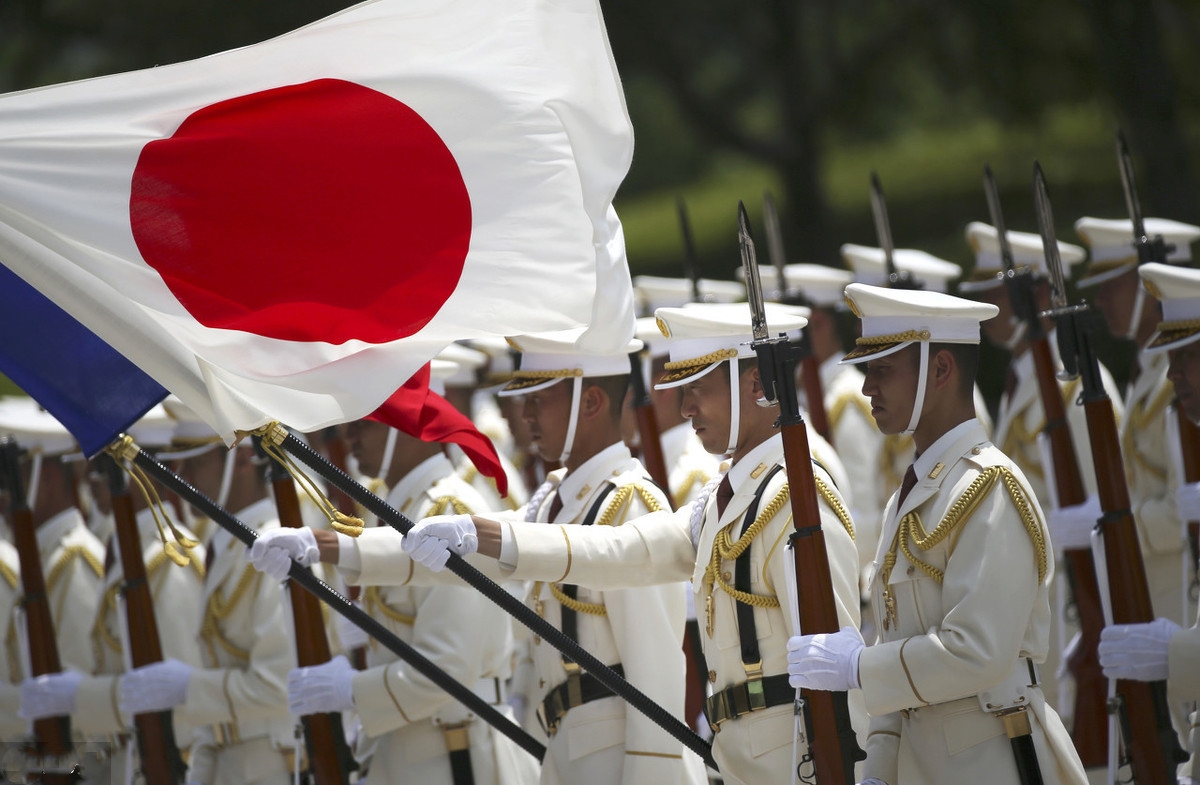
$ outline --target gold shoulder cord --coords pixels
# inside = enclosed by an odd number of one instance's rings
[[[275,421],[249,432],[236,432],[239,438],[249,435],[259,435],[264,452],[281,464],[296,483],[328,519],[333,530],[351,537],[359,537],[363,528],[363,519],[348,515],[338,510],[312,479],[305,474],[282,447],[289,433],[279,422]]]
[[[944,581],[943,571],[917,558],[910,544],[923,551],[927,551],[942,542],[966,522],[999,481],[1003,484],[1016,508],[1033,545],[1037,561],[1039,583],[1044,581],[1048,567],[1046,543],[1043,534],[1017,478],[1004,466],[991,466],[984,470],[952,504],[946,515],[932,532],[926,531],[918,514],[913,510],[902,518],[881,568],[881,580],[883,585],[886,614],[884,622],[885,630],[896,622],[896,601],[889,582],[891,573],[895,565],[897,547],[901,550],[910,563],[939,584]]]
[[[873,424],[874,420],[871,416],[869,404],[860,396],[849,391],[837,399],[827,413],[827,417],[832,428],[836,428],[846,409],[852,407],[858,410],[868,422]]]
[[[80,545],[66,547],[52,566],[46,578],[47,591],[52,591],[55,587],[63,574],[72,564],[77,559],[82,559],[100,579],[104,577],[103,563],[85,547]]]
[[[1143,452],[1138,449],[1134,440],[1135,434],[1147,429],[1166,408],[1174,397],[1174,390],[1172,384],[1166,384],[1148,404],[1143,400],[1126,413],[1129,425],[1122,434],[1121,446],[1123,455],[1132,457],[1137,464],[1150,475],[1162,481],[1167,479],[1167,470],[1151,463]],[[1126,480],[1133,484],[1132,465],[1126,465]]]
[[[711,609],[713,590],[719,588],[736,601],[755,607],[768,608],[780,608],[778,597],[774,595],[759,595],[738,590],[723,578],[721,570],[721,561],[734,561],[744,552],[772,519],[788,503],[790,496],[789,485],[785,482],[770,503],[760,511],[753,523],[741,535],[736,542],[732,540],[730,533],[738,521],[733,521],[718,532],[714,540],[712,553],[704,574],[704,583],[708,598],[707,605]],[[711,637],[711,612],[706,626]]]
[[[19,583],[19,579],[15,570],[6,563],[0,562],[0,576],[8,585],[10,589],[16,589]]]
[[[688,498],[694,488],[701,487],[709,481],[710,477],[708,473],[698,469],[694,469],[689,472],[672,495],[672,499],[677,509],[682,506]]]
[[[422,517],[431,517],[437,515],[447,514],[448,510],[456,514],[474,514],[474,510],[455,496],[450,495],[447,495],[436,498]]]
[[[646,506],[649,512],[658,512],[663,508],[652,493],[634,482],[617,488],[602,514],[596,520],[594,525],[601,526],[620,525],[623,521],[623,515],[618,519],[619,514],[627,509],[636,493]],[[562,606],[575,612],[598,616],[607,616],[607,611],[604,605],[599,603],[588,603],[572,598],[561,590],[561,584],[548,583],[551,594]],[[538,598],[543,581],[535,582],[533,596]],[[537,601],[538,614],[542,616],[541,602]]]
[[[120,590],[120,582],[107,588],[102,598],[97,616],[92,629],[92,640],[94,653],[97,667],[104,662],[103,652],[106,648],[117,654],[122,653],[122,646],[120,640],[109,632],[107,624],[110,614],[116,612],[117,596]]]
[[[247,591],[256,585],[261,575],[252,565],[246,565],[236,585],[226,600],[218,587],[210,594],[201,628],[201,635],[207,645],[214,665],[217,661],[215,654],[214,641],[233,656],[244,660],[249,658],[249,651],[233,644],[221,632],[219,623],[229,616]]]

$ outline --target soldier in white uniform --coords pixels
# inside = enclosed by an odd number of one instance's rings
[[[199,629],[194,632],[204,667],[194,667],[176,658],[133,670],[120,679],[120,709],[130,714],[173,709],[180,718],[196,727],[189,763],[189,779],[203,785],[286,785],[292,778],[294,759],[293,719],[287,712],[286,677],[296,660],[283,610],[281,588],[247,564],[242,544],[221,527],[208,543],[209,563],[203,596],[203,616]],[[264,467],[248,440],[227,452],[217,448],[221,441],[210,429],[210,445],[198,447],[178,460],[180,475],[208,497],[222,500],[236,517],[259,534],[278,527],[274,501],[268,493]],[[181,429],[194,433],[199,419],[181,403],[167,401]]]
[[[20,578],[18,557],[15,548],[6,540],[0,539],[0,703],[0,742],[10,742],[24,738],[28,729],[27,723],[17,715],[20,707],[20,683],[24,675],[21,666],[17,635],[14,623],[14,610],[20,597]]]
[[[1090,261],[1079,288],[1094,292],[1094,302],[1113,336],[1132,342],[1136,354],[1124,401],[1124,417],[1121,422],[1120,439],[1132,511],[1137,527],[1155,614],[1185,624],[1194,618],[1195,607],[1184,607],[1183,535],[1175,506],[1175,492],[1180,483],[1179,468],[1172,459],[1167,430],[1177,429],[1174,417],[1167,417],[1175,393],[1167,377],[1168,358],[1165,352],[1147,352],[1145,347],[1161,318],[1161,305],[1139,283],[1137,250],[1132,245],[1133,232],[1131,220],[1109,220],[1084,217],[1075,222],[1075,229],[1089,249]],[[1189,266],[1192,257],[1190,244],[1200,237],[1200,227],[1160,218],[1146,218],[1143,223],[1148,237],[1161,236],[1169,247],[1165,262]]]
[[[1199,614],[1188,628],[1182,628],[1171,619],[1161,617],[1150,623],[1109,626],[1102,633],[1098,654],[1108,678],[1167,682],[1167,694],[1173,713],[1184,707],[1190,714],[1179,735],[1190,758],[1178,771],[1179,782],[1183,785],[1196,785],[1200,780],[1200,662],[1200,618]],[[1200,424],[1200,271],[1153,263],[1140,266],[1138,272],[1150,295],[1160,300],[1163,320],[1144,346],[1149,354],[1167,353],[1169,357],[1168,377],[1186,416],[1194,423]],[[1200,520],[1200,482],[1182,484],[1177,491],[1177,514],[1185,520]]]
[[[880,637],[866,648],[855,631],[799,636],[789,642],[792,684],[812,689],[842,690],[860,686],[872,717],[865,769],[866,783],[1017,783],[1017,763],[999,710],[1013,708],[1026,719],[1045,783],[1083,783],[1084,773],[1069,736],[1037,686],[1035,664],[1043,659],[1048,645],[1049,587],[1054,565],[1038,503],[1019,469],[990,443],[975,417],[971,390],[978,362],[979,322],[996,316],[997,308],[933,292],[899,291],[852,283],[845,292],[852,309],[862,317],[862,337],[845,362],[867,362],[865,387],[881,432],[911,431],[918,454],[899,492],[888,502],[872,588],[872,607]]]
[[[650,515],[613,530],[534,527],[477,517],[430,519],[405,538],[405,548],[422,557],[428,545],[465,552],[474,538],[463,539],[457,532],[475,529],[483,554],[499,558],[501,566],[518,577],[567,576],[581,584],[601,588],[652,584],[691,576],[713,694],[708,700],[708,719],[717,729],[713,750],[724,783],[789,782],[795,754],[806,755],[806,744],[796,736],[792,707],[795,692],[787,686],[785,645],[798,616],[786,586],[795,578],[794,563],[783,542],[792,528],[781,437],[774,427],[777,412],[756,405],[762,390],[750,342],[750,314],[747,306],[713,304],[659,309],[657,315],[671,343],[671,360],[658,384],[683,386],[683,409],[709,453],[730,453],[733,462],[720,483],[712,482],[697,502],[676,512]],[[840,623],[858,627],[857,558],[849,515],[828,474],[813,465]],[[800,329],[805,323],[793,308],[767,303],[767,321],[773,331]],[[762,687],[765,706],[751,709],[748,694]],[[865,724],[865,714],[852,699],[852,717]],[[738,608],[751,609],[746,621],[741,621]],[[363,557],[377,543],[361,543]],[[377,544],[390,553],[396,542]]]
[[[1011,353],[1005,393],[1002,397],[993,442],[1023,470],[1039,503],[1047,512],[1055,551],[1089,547],[1088,535],[1100,513],[1084,408],[1075,404],[1081,387],[1078,380],[1061,384],[1068,426],[1079,464],[1080,474],[1089,497],[1083,504],[1059,509],[1051,473],[1045,468],[1038,436],[1047,424],[1026,328],[1012,307],[1002,276],[1004,271],[995,227],[975,221],[966,227],[966,239],[976,255],[976,264],[970,279],[959,284],[961,294],[999,307],[999,316],[983,324],[983,334],[989,342]],[[1078,625],[1065,614],[1069,595],[1062,572],[1052,593],[1051,645],[1041,671],[1042,689],[1047,699],[1071,725],[1074,708],[1074,682],[1069,673],[1061,672],[1063,653],[1078,631]],[[1049,308],[1049,282],[1041,235],[1009,230],[1007,234],[1016,266],[1030,269],[1036,282],[1036,306],[1039,313]],[[1084,249],[1059,241],[1058,248],[1065,271],[1084,260]],[[1120,422],[1122,411],[1118,390],[1108,370],[1101,366],[1102,381],[1114,404],[1114,414]],[[1062,369],[1053,323],[1048,318],[1043,321],[1056,370]]]
[[[324,665],[293,670],[288,679],[289,705],[294,715],[354,710],[370,740],[362,747],[369,756],[366,783],[418,782],[430,785],[515,785],[537,781],[537,762],[389,650],[371,640],[367,652],[367,670],[356,673],[342,656]],[[365,586],[362,596],[362,606],[386,628],[511,718],[503,697],[511,659],[510,619],[470,587],[459,585],[425,587],[403,586]],[[484,509],[482,496],[459,476],[440,442],[425,442],[378,422],[360,421],[348,425],[347,435],[360,472],[383,480],[388,504],[413,519],[445,513],[466,513]],[[456,364],[434,359],[430,387],[436,392],[457,368]],[[250,555],[255,559],[267,546],[256,543]],[[392,458],[383,464],[390,443]],[[291,560],[281,562],[284,573]]]
[[[540,455],[563,463],[519,512],[489,516],[511,521],[567,524],[563,526],[527,526],[539,530],[621,530],[623,523],[653,510],[668,510],[667,500],[620,440],[619,420],[628,380],[629,354],[641,345],[632,340],[623,352],[611,355],[583,354],[574,345],[582,329],[557,333],[521,336],[511,339],[522,353],[521,368],[504,393],[525,395],[524,412]],[[541,783],[620,783],[624,785],[703,782],[703,766],[678,741],[622,701],[544,641],[534,640],[533,651],[539,679],[539,717],[550,733]],[[684,591],[680,582],[646,588],[603,591],[564,583],[565,569],[536,582],[528,598],[540,615],[573,637],[602,662],[621,670],[632,684],[673,715],[682,716],[684,699],[682,637],[684,618]],[[316,533],[322,560],[336,561],[348,578],[366,583],[415,585],[459,581],[454,575],[421,569],[399,548],[400,538],[392,528],[367,530],[357,539]],[[306,550],[294,546],[292,536],[273,535],[268,553],[256,561],[264,566],[271,550],[299,558]],[[495,564],[482,560],[493,576],[507,581]]]
[[[33,719],[71,714],[75,728],[92,738],[105,738],[113,749],[102,778],[89,771],[90,781],[126,782],[126,748],[133,719],[117,710],[118,677],[126,671],[125,649],[128,638],[124,614],[118,611],[123,575],[116,540],[107,544],[105,581],[91,634],[96,666],[90,675],[67,673],[26,680],[22,686],[22,714]],[[134,486],[131,493],[159,640],[165,657],[179,659],[199,667],[199,653],[192,638],[199,626],[204,577],[204,549],[201,544],[189,550],[175,544],[189,559],[186,567],[175,564],[165,552],[163,537],[174,542],[174,533],[162,529],[141,491]],[[139,446],[151,450],[169,443],[172,423],[164,408],[158,405],[128,430]],[[177,744],[185,750],[191,743],[191,727],[177,720],[174,730]],[[188,542],[194,539],[186,528],[178,525],[179,532]]]

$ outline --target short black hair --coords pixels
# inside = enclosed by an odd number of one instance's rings
[[[583,382],[585,388],[593,385],[599,387],[609,397],[609,415],[619,422],[622,415],[623,406],[630,379],[630,374],[616,375],[592,377],[584,377]]]
[[[973,397],[975,384],[980,362],[980,349],[979,344],[949,343],[930,343],[930,357],[934,356],[938,351],[947,351],[952,355],[959,372],[960,385],[959,390],[960,394]]]

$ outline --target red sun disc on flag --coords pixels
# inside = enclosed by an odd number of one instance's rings
[[[130,209],[131,228],[139,250],[190,314],[205,326],[245,331],[276,339],[341,344],[352,339],[379,344],[414,334],[433,317],[453,292],[461,275],[471,235],[471,203],[454,156],[433,128],[411,108],[384,93],[346,81],[325,79],[258,92],[215,103],[190,114],[171,137],[149,142],[142,150],[133,176]]]

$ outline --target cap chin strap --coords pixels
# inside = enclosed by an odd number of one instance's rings
[[[1129,340],[1135,340],[1139,324],[1143,313],[1145,302],[1145,290],[1139,285],[1136,290],[1134,302],[1129,322],[1124,337]]]
[[[241,447],[234,447],[226,451],[221,480],[217,501],[217,505],[223,508],[226,507],[231,490],[233,473],[236,461],[236,451]]]
[[[740,381],[738,372],[739,357],[733,357],[728,360],[729,368],[731,415],[729,441],[726,454],[731,455],[734,451],[738,443],[740,426]]]
[[[1012,319],[1014,323],[1014,329],[1012,334],[1007,341],[1004,342],[1004,349],[1011,352],[1021,341],[1026,335],[1028,325],[1024,320],[1018,319],[1014,316]]]
[[[394,456],[398,435],[398,430],[389,426],[377,478],[386,484],[388,475]]]
[[[31,469],[30,480],[26,492],[26,496],[28,505],[31,511],[36,507],[39,486],[43,463],[43,455],[39,452],[33,454],[31,465]]]
[[[918,382],[912,414],[907,428],[902,432],[906,435],[911,435],[918,426],[923,410],[923,406],[927,383],[928,371],[929,341],[919,341],[920,353]]]
[[[582,377],[575,376],[571,378],[572,386],[572,399],[567,430],[563,446],[558,462],[565,465],[571,453],[576,430],[579,413],[582,389]]]

